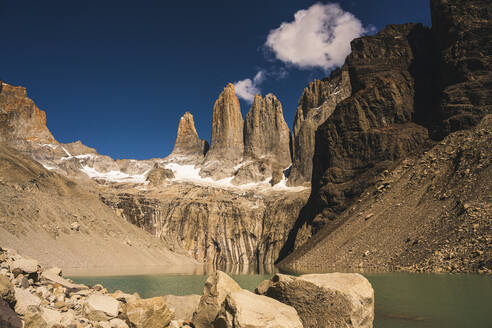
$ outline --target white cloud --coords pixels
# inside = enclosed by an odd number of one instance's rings
[[[270,31],[265,44],[275,55],[280,61],[302,68],[310,68],[319,67],[327,70],[333,67],[342,65],[346,57],[350,52],[350,41],[364,34],[366,30],[360,21],[352,14],[343,10],[338,4],[325,4],[317,3],[306,9],[297,11],[294,16],[294,21],[282,23],[278,28]]]
[[[260,91],[259,86],[265,79],[265,72],[262,70],[260,70],[253,79],[249,79],[249,78],[235,82],[234,84],[235,92],[238,97],[243,99],[249,103],[252,103],[256,94],[261,94],[261,89]]]

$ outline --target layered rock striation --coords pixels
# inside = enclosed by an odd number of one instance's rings
[[[292,167],[288,181],[289,185],[298,185],[307,184],[311,182],[313,160],[315,145],[315,133],[317,129],[334,111],[337,105],[351,94],[351,86],[348,72],[346,67],[332,71],[330,77],[322,80],[316,80],[308,85],[304,90],[301,96],[294,120],[292,140]]]
[[[451,132],[472,127],[478,123],[482,117],[492,112],[491,100],[492,96],[492,46],[490,40],[492,33],[491,14],[492,8],[490,2],[485,0],[457,1],[431,0],[432,30],[438,49],[437,54],[439,61],[439,85],[440,97],[438,106],[439,124],[433,129],[432,133],[435,138],[442,138]]]

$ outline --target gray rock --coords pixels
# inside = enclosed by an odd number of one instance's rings
[[[10,265],[10,271],[15,274],[17,275],[22,273],[26,273],[28,274],[37,272],[39,268],[39,262],[35,260],[29,259],[20,259],[13,261]]]
[[[0,299],[0,327],[5,328],[22,328],[22,322],[20,318],[18,316],[11,308],[8,303],[3,300],[4,299]]]
[[[13,284],[10,281],[6,276],[0,275],[0,299],[2,299],[7,302],[10,306],[14,306],[16,301],[15,296],[15,292]]]
[[[197,309],[200,302],[201,296],[199,295],[189,295],[179,296],[171,295],[167,295],[163,297],[165,301],[170,308],[175,314],[174,319],[178,320],[191,321],[194,313]]]
[[[220,313],[214,323],[214,328],[302,328],[303,326],[299,317],[295,309],[274,299],[265,296],[257,295],[245,290],[241,290],[228,295],[225,301],[222,305]]]
[[[165,327],[169,324],[173,317],[173,314],[162,297],[153,297],[155,298],[141,299],[131,302],[126,305],[126,315],[133,328],[160,328]]]
[[[27,290],[25,289],[19,288],[15,288],[15,296],[17,301],[15,307],[15,311],[19,314],[26,314],[28,311],[28,307],[33,306],[39,306],[41,303],[41,299],[35,295],[34,295]]]
[[[298,277],[276,274],[271,280],[270,285],[264,294],[290,306],[296,309],[305,327],[319,328],[328,327],[342,327],[369,328],[373,327],[374,311],[374,291],[369,281],[360,274],[342,273],[331,273],[327,274],[309,274]],[[266,283],[262,283],[262,288],[257,288],[259,292],[264,291]]]
[[[51,282],[56,283],[74,292],[77,291],[88,289],[88,287],[84,285],[80,284],[76,284],[71,282],[66,279],[63,278],[56,274],[56,272],[51,271],[47,270],[42,273],[41,276],[42,279],[45,279]]]
[[[84,311],[89,319],[95,321],[101,321],[110,319],[118,316],[119,308],[119,302],[113,298],[106,295],[94,294],[87,298],[84,304]]]
[[[206,328],[211,327],[222,307],[222,305],[226,298],[230,293],[240,291],[241,287],[231,278],[223,272],[218,271],[209,276],[209,277],[205,283],[203,296],[201,298],[196,313],[194,314],[192,322],[196,328]]]

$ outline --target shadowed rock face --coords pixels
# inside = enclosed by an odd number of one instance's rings
[[[56,142],[46,125],[46,113],[38,108],[34,103],[27,95],[26,89],[22,87],[15,87],[0,81],[0,141],[4,141],[12,143],[18,141],[32,141],[40,143],[51,143]]]
[[[432,28],[435,39],[439,49],[438,57],[440,61],[439,70],[440,87],[442,91],[439,107],[439,112],[442,122],[433,134],[436,138],[441,138],[454,131],[469,128],[475,125],[487,114],[492,112],[492,107],[490,99],[492,99],[492,44],[489,39],[492,34],[492,25],[490,19],[492,8],[490,1],[486,0],[471,0],[467,1],[449,0],[431,0]]]
[[[256,95],[251,108],[246,116],[244,126],[244,155],[245,159],[250,158],[254,159],[263,158],[267,158],[277,163],[284,168],[290,165],[291,161],[290,156],[290,148],[289,143],[290,131],[284,119],[282,106],[279,100],[272,94],[267,94],[264,99],[261,95]]]
[[[200,174],[203,176],[210,176],[217,179],[232,176],[234,166],[241,161],[243,154],[244,147],[243,138],[243,120],[238,99],[235,94],[233,84],[229,83],[224,89],[214,104],[213,113],[211,141],[210,148],[206,155]]]
[[[181,118],[178,126],[177,137],[172,153],[166,159],[181,163],[188,162],[194,162],[203,159],[204,155],[208,150],[208,143],[204,140],[200,139],[196,130],[192,113],[186,112]]]
[[[315,137],[315,133],[318,127],[332,114],[335,109],[336,105],[346,98],[351,95],[351,88],[348,71],[345,69],[341,70],[335,70],[330,77],[322,80],[316,80],[308,85],[304,90],[302,95],[299,100],[299,104],[294,121],[292,141],[292,168],[288,183],[291,185],[302,185],[310,182],[312,174],[312,161],[314,153]]]

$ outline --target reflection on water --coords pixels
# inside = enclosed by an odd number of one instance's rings
[[[389,273],[387,274],[369,274],[365,275],[370,281],[375,291],[375,328],[425,328],[442,327],[451,328],[466,327],[483,328],[492,326],[492,277],[475,275]],[[71,277],[77,282],[89,285],[101,283],[110,291],[119,289],[129,293],[137,292],[143,297],[151,297],[169,294],[179,295],[194,294],[201,294],[207,276],[203,274],[191,275],[162,274],[154,275]],[[240,268],[232,268],[232,271],[222,267],[244,288],[252,291],[260,282],[271,277],[271,273],[255,274],[249,273],[256,270]],[[202,272],[209,272],[209,268],[204,268]]]

